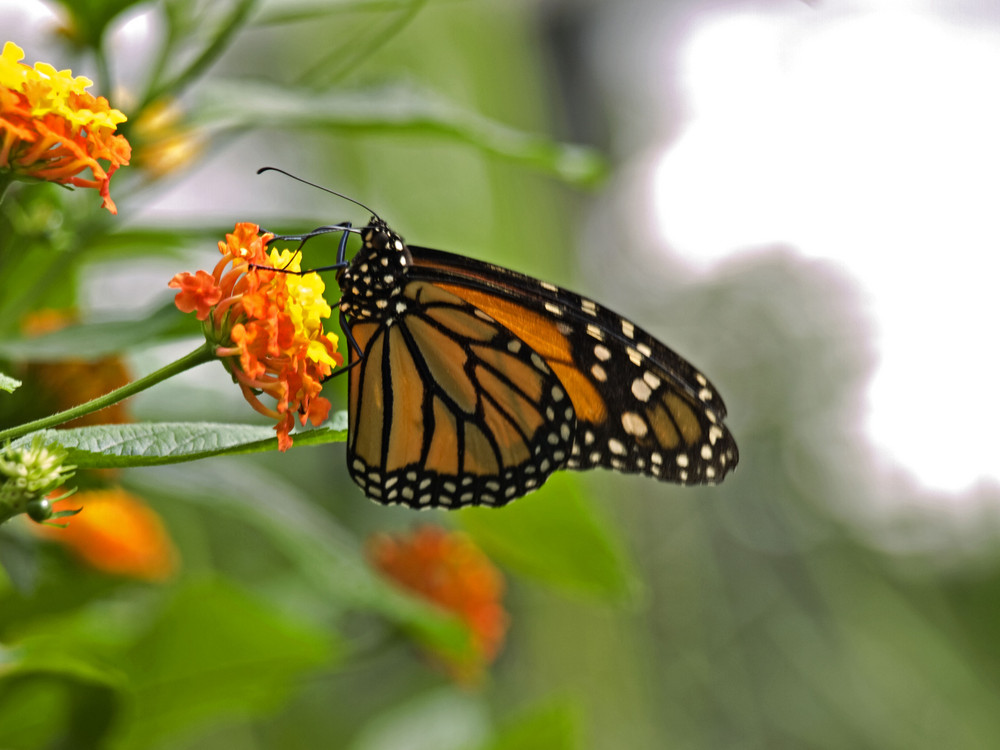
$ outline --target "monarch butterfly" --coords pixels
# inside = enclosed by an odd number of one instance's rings
[[[727,410],[713,385],[696,368],[632,322],[583,296],[508,269],[447,252],[409,245],[375,213],[361,230],[346,223],[324,227],[303,235],[276,238],[305,241],[318,234],[343,231],[336,264],[315,270],[338,270],[340,324],[350,345],[347,458],[349,473],[369,498],[381,503],[425,507],[499,506],[539,488],[554,470],[602,467],[685,484],[716,483],[738,464],[738,449],[723,421]],[[351,261],[345,260],[348,232],[360,233],[363,245]]]

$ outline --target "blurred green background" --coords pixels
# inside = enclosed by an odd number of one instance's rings
[[[126,168],[111,182],[120,217],[95,216],[92,197],[44,186],[21,190],[3,205],[5,226],[21,243],[3,241],[5,338],[16,341],[18,309],[70,301],[87,320],[143,319],[171,301],[165,284],[176,271],[211,267],[217,241],[238,220],[290,232],[363,215],[356,207],[274,175],[253,176],[264,163],[284,168],[370,204],[410,241],[497,262],[585,293],[635,320],[708,372],[726,400],[742,463],[721,487],[689,489],[603,472],[555,476],[542,490],[501,511],[413,512],[375,506],[349,481],[339,444],[126,472],[121,481],[161,512],[182,555],[182,572],[167,585],[139,584],[88,571],[58,549],[37,543],[14,523],[0,530],[0,556],[12,575],[0,581],[0,748],[348,748],[352,750],[444,750],[668,748],[982,748],[1000,745],[996,512],[961,523],[932,509],[950,501],[883,467],[860,431],[866,387],[875,359],[870,320],[852,280],[829,265],[804,263],[786,248],[769,248],[696,278],[668,247],[655,263],[634,249],[643,236],[620,198],[636,192],[624,165],[645,113],[612,108],[608,80],[596,81],[587,44],[602,3],[375,0],[273,3],[92,2],[45,5],[66,28],[30,15],[28,4],[4,6],[5,34],[39,59],[124,89],[102,92],[131,117],[159,96],[171,96],[203,152],[168,174]],[[428,665],[407,634],[448,640],[450,623],[386,591],[366,567],[361,549],[372,532],[406,529],[421,521],[464,527],[506,573],[511,624],[505,648],[480,689],[462,688]],[[263,422],[251,415],[222,367],[210,364],[136,398],[137,419]],[[196,346],[197,329],[178,314],[173,324],[122,346],[135,373],[145,373]],[[59,271],[63,280],[39,298],[23,299],[36,278]],[[873,512],[898,495],[919,500],[890,515]],[[336,411],[344,408],[344,383],[335,379],[326,389]],[[331,247],[316,243],[306,265],[322,265]],[[641,30],[643,3],[624,7]],[[995,507],[995,485],[975,490]],[[91,53],[102,38],[104,63]]]

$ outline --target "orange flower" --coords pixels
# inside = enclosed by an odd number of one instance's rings
[[[447,664],[454,677],[465,682],[475,682],[479,680],[486,665],[495,659],[503,643],[508,623],[508,616],[501,604],[504,587],[503,577],[495,566],[467,535],[426,524],[407,535],[380,534],[370,539],[367,552],[375,567],[390,579],[460,617],[468,625],[473,637],[475,652],[467,661]]]
[[[179,290],[174,302],[182,312],[196,312],[208,339],[255,411],[275,419],[280,451],[286,450],[293,444],[289,434],[294,424],[294,412],[300,413],[300,423],[318,425],[327,418],[331,404],[320,395],[323,382],[344,360],[336,351],[337,336],[323,332],[322,320],[330,317],[331,309],[322,295],[326,288],[318,274],[301,274],[297,251],[265,251],[274,235],[261,233],[258,225],[240,222],[218,247],[223,256],[211,274],[203,271],[176,274],[168,285]],[[275,410],[264,406],[256,395],[262,391],[278,401]],[[268,268],[280,268],[285,272],[274,272]]]
[[[47,539],[62,544],[85,563],[102,572],[149,581],[158,581],[168,579],[177,570],[178,556],[159,516],[136,497],[122,489],[115,489],[82,491],[65,500],[56,500],[51,504],[55,511],[84,507],[79,514],[64,519],[65,528],[31,523],[31,528]]]
[[[105,208],[115,215],[117,209],[109,194],[110,178],[120,166],[129,164],[132,149],[125,137],[114,133],[116,126],[127,119],[120,111],[111,108],[104,97],[95,97],[85,90],[93,82],[83,76],[73,78],[70,70],[59,71],[44,62],[31,67],[20,63],[25,51],[11,42],[6,42],[0,57],[0,170],[6,171],[19,178],[37,179],[99,190]],[[78,176],[89,167],[91,178]]]
[[[130,382],[131,376],[127,367],[121,357],[111,356],[90,360],[75,358],[49,362],[29,362],[24,373],[24,381],[37,385],[41,391],[39,405],[53,411],[60,411],[94,399]],[[22,323],[22,329],[29,335],[39,335],[64,328],[75,320],[75,313],[70,310],[43,309],[29,314]],[[101,410],[88,414],[63,424],[59,428],[67,428],[101,424],[120,424],[132,421],[126,400]]]

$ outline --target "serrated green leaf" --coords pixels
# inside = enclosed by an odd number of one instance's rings
[[[0,372],[0,390],[3,390],[9,393],[12,393],[23,384],[21,381]]]
[[[583,497],[574,478],[562,473],[550,478],[543,489],[535,495],[518,501],[498,512],[487,508],[469,508],[458,511],[462,525],[494,560],[522,574],[571,591],[617,601],[631,601],[641,589],[632,561],[628,557],[609,520],[601,517]]]
[[[42,430],[15,441],[14,445],[27,444],[36,436],[42,436],[43,442],[61,444],[68,452],[67,463],[82,469],[150,466],[177,463],[224,455],[235,455],[277,450],[277,443],[273,428],[241,424],[176,422],[103,425],[59,430]],[[346,437],[346,412],[337,412],[330,421],[330,426],[293,434],[295,445],[302,446],[344,441]]]
[[[351,91],[340,89],[325,92],[317,97],[315,92],[256,82],[227,80],[213,83],[207,87],[205,99],[198,111],[199,125],[220,131],[273,126],[287,132],[291,128],[330,128],[347,131],[407,133],[443,137],[468,143],[484,151],[552,174],[570,183],[593,186],[603,178],[607,170],[605,159],[593,149],[554,142],[547,138],[515,129],[465,109],[432,93],[400,84]],[[265,109],[255,104],[262,101],[269,103]]]
[[[153,311],[145,317],[91,322],[67,327],[41,336],[12,339],[0,341],[0,356],[17,360],[44,361],[58,361],[70,358],[79,358],[91,360],[128,350],[138,345],[149,345],[182,336],[188,336],[198,330],[189,317],[182,315],[173,304],[169,303]]]

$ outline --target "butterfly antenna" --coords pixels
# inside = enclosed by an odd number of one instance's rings
[[[280,168],[265,166],[257,170],[257,175],[270,171],[277,172],[299,182],[312,187],[336,196],[361,207],[368,211],[378,219],[382,219],[375,211],[359,201],[348,196],[333,190],[311,182]]]

